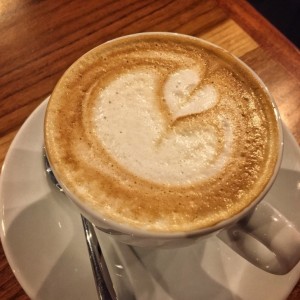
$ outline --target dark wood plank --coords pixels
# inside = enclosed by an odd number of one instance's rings
[[[292,73],[296,78],[300,78],[300,54],[299,49],[269,22],[261,15],[245,0],[217,0],[219,6],[227,12],[228,16],[234,20],[258,42],[261,48],[265,50],[273,58],[284,66],[288,72]]]

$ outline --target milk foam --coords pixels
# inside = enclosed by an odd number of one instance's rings
[[[272,104],[268,95],[254,77],[229,55],[196,39],[169,34],[149,34],[126,38],[103,45],[86,54],[67,71],[57,85],[51,97],[47,110],[45,122],[45,143],[50,163],[57,177],[74,197],[106,218],[116,222],[147,230],[169,232],[187,231],[211,226],[236,214],[253,202],[266,186],[273,173],[278,156],[278,127]]]
[[[229,161],[232,138],[232,124],[220,116],[218,117],[223,130],[224,145],[220,152],[218,146],[219,134],[214,126],[208,123],[201,127],[195,126],[190,130],[181,133],[176,130],[176,124],[170,124],[164,117],[156,102],[160,101],[158,94],[160,75],[152,70],[146,70],[140,69],[128,74],[122,74],[108,85],[100,94],[94,110],[94,123],[99,140],[114,159],[127,170],[139,177],[156,183],[176,185],[185,185],[208,179],[219,171]],[[200,76],[195,70],[185,69],[170,75],[164,87],[164,95],[173,122],[179,117],[190,116],[194,114],[202,114],[202,118],[205,119],[205,111],[214,106],[217,100],[217,89],[211,85],[206,85],[195,92],[196,87],[200,82]]]

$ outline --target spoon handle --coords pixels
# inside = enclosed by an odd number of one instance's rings
[[[103,274],[108,274],[107,266],[103,257],[101,249],[93,226],[85,217],[81,215],[85,236],[88,249],[89,255],[90,260],[94,276],[95,283],[99,300],[107,300],[116,299],[113,288],[109,289],[112,291],[109,291],[107,284],[109,279],[111,288],[112,284],[110,278],[106,278],[106,282],[104,279]],[[113,293],[114,298],[111,297]]]

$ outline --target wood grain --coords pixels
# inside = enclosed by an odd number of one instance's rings
[[[223,22],[219,24],[215,27],[206,32],[199,34],[198,37],[202,38],[211,42],[229,51],[238,57],[240,57],[252,50],[258,48],[258,44],[244,31],[231,19],[228,19]]]
[[[71,0],[62,1],[14,0],[0,1],[0,32],[1,38],[0,51],[0,166],[1,166],[9,146],[21,125],[31,113],[51,91],[62,74],[78,57],[98,44],[122,35],[147,31],[163,31],[185,33],[206,39],[221,46],[235,54],[252,67],[266,83],[275,99],[284,121],[300,145],[300,88],[299,84],[300,66],[299,50],[280,33],[244,0],[164,0],[160,1],[144,0],[128,0],[124,1],[104,0],[100,1],[94,0],[87,1]],[[0,299],[29,299],[15,278],[7,262],[2,247],[0,247]],[[300,299],[300,283],[287,299],[291,300]]]
[[[283,65],[287,72],[292,73],[296,78],[300,78],[300,70],[299,49],[261,15],[245,0],[217,0],[220,7],[224,9],[230,17],[234,20],[257,41],[261,48],[264,50],[279,63]]]

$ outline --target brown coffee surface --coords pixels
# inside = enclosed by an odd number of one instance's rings
[[[55,87],[47,109],[45,121],[45,145],[51,165],[57,177],[74,197],[85,203],[106,218],[116,222],[151,231],[171,232],[188,231],[210,226],[234,216],[252,203],[264,189],[272,176],[278,157],[279,146],[278,127],[274,110],[268,94],[251,72],[226,52],[196,39],[178,35],[147,34],[122,38],[102,45],[90,51],[69,68]]]

